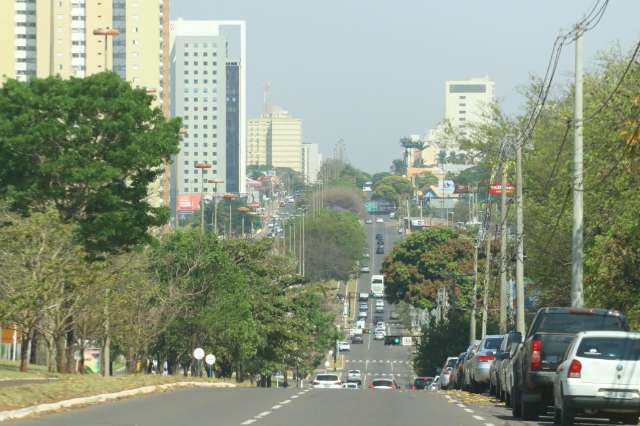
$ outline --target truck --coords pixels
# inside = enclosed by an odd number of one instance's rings
[[[629,327],[623,315],[619,312],[605,309],[547,307],[539,309],[525,338],[512,357],[512,377],[511,400],[512,412],[515,417],[521,417],[526,420],[534,420],[545,410],[547,406],[553,404],[553,385],[557,367],[563,360],[563,356],[577,333],[584,331],[628,331]]]
[[[360,294],[359,292],[359,301],[362,302],[368,302],[369,296],[369,294],[365,292],[361,292]]]
[[[372,275],[371,280],[371,293],[374,298],[383,298],[384,296],[384,276],[382,275]]]

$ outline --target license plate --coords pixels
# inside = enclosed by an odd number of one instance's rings
[[[605,392],[605,398],[618,399],[632,399],[633,397],[633,393],[629,392],[625,392],[607,391],[609,392]]]

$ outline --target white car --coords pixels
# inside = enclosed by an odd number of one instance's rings
[[[357,321],[356,322],[356,328],[363,330],[366,326],[366,321],[364,320],[359,320]]]
[[[330,373],[323,373],[321,374],[317,374],[312,382],[312,387],[315,389],[342,389],[342,382],[336,374]]]
[[[431,384],[428,388],[428,389],[432,391],[436,391],[439,389],[440,375],[436,376]]]
[[[352,382],[358,383],[362,383],[362,375],[360,370],[348,370],[347,375],[347,382],[351,383]]]
[[[370,267],[365,265],[360,268],[360,272],[363,273],[369,273],[370,271]]]
[[[338,350],[341,352],[350,351],[351,347],[350,343],[347,341],[340,341],[342,342],[338,342]]]
[[[377,340],[384,340],[385,336],[385,334],[384,330],[376,330],[374,335],[374,339]]]
[[[359,311],[358,314],[358,318],[361,319],[366,318],[368,316],[367,311]]]
[[[371,224],[373,223],[372,219],[366,219],[365,222],[365,224]]]
[[[556,421],[563,425],[572,425],[576,415],[607,417],[614,422],[621,421],[625,424],[638,424],[640,413],[640,333],[617,331],[589,331],[578,333],[567,350],[565,360],[558,366],[554,381],[554,404]]]
[[[384,330],[386,325],[384,321],[378,321],[376,324],[376,329],[378,329],[379,328]]]
[[[374,378],[369,386],[370,389],[379,389],[394,390],[398,389],[398,386],[394,379],[380,378]]]
[[[376,220],[376,223],[384,223],[384,219],[380,217],[379,216]]]

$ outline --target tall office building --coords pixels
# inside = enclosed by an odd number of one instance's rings
[[[320,152],[318,144],[303,143],[302,148],[302,160],[303,174],[305,181],[305,183],[310,184],[317,182],[319,173],[320,173],[322,161],[322,156]]]
[[[1,0],[0,5],[0,51],[3,57],[0,63],[0,83],[10,77],[20,81],[57,75],[63,78],[74,77],[82,78],[106,70],[113,70],[135,86],[146,88],[155,95],[164,112],[168,117],[168,80],[169,0]],[[166,176],[149,187],[149,201],[155,206],[168,203],[168,180]],[[119,35],[113,37],[93,34],[98,29],[118,29]]]
[[[181,142],[180,151],[172,161],[171,186],[171,204],[174,215],[187,214],[199,208],[200,193],[212,195],[216,188],[218,196],[227,192],[246,193],[246,151],[244,147],[245,134],[245,76],[246,54],[244,21],[188,21],[180,19],[171,23],[171,116],[182,118],[186,133]],[[221,26],[240,26],[241,34],[240,61],[228,61],[228,39],[221,31]],[[206,163],[212,166],[202,171],[194,167],[196,163]],[[217,180],[223,183],[209,184],[207,180]]]
[[[489,106],[495,102],[495,82],[486,77],[484,78],[473,78],[468,80],[452,81],[445,82],[445,118],[455,127],[461,129],[462,133],[466,133],[465,129],[468,125],[482,122]]]
[[[302,120],[291,116],[288,112],[279,107],[273,106],[269,112],[265,113],[259,118],[249,120],[248,125],[247,157],[249,165],[267,166],[271,168],[289,168],[297,172],[302,172]]]

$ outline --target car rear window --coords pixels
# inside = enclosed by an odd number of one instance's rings
[[[432,379],[418,378],[414,380],[414,385],[419,386],[425,386],[429,385],[432,381]]]
[[[487,338],[485,341],[484,348],[487,349],[497,349],[501,345],[503,338]]]
[[[576,353],[577,356],[586,358],[599,359],[622,360],[640,360],[640,339],[635,339],[608,337],[593,337],[583,339]]]
[[[585,314],[580,314],[568,312],[566,313],[549,313],[545,314],[541,321],[538,331],[543,332],[575,334],[579,332],[592,330],[596,331],[622,331],[627,330],[627,326],[623,321],[621,317],[609,315]]]
[[[447,367],[454,367],[456,364],[458,360],[457,358],[453,359],[450,359],[447,363]]]
[[[360,371],[358,370],[349,370],[349,373],[358,374],[360,374]]]
[[[316,376],[316,380],[321,381],[337,381],[339,380],[337,376],[337,375],[328,374],[324,374],[322,375],[318,375]]]
[[[381,379],[383,380],[373,380],[372,385],[372,386],[376,387],[377,386],[392,386],[392,382],[393,381]]]

